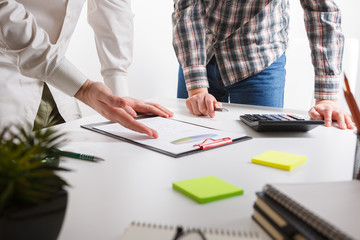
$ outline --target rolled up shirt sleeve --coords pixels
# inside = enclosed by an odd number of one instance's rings
[[[96,46],[101,66],[101,73],[104,79],[105,84],[112,90],[115,95],[122,96],[128,95],[127,78],[128,72],[128,68],[132,62],[133,54],[133,18],[134,16],[131,10],[130,0],[105,0],[101,1],[93,0],[88,0],[88,21],[94,31]]]
[[[51,44],[48,35],[42,28],[38,26],[33,15],[24,8],[24,6],[14,1],[4,1],[0,0],[0,53],[9,58],[18,68],[21,73],[25,76],[41,80],[49,83],[70,96],[74,96],[86,80],[86,77],[73,65],[64,57],[60,53],[59,45]]]

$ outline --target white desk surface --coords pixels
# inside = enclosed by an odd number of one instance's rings
[[[230,112],[216,112],[215,119],[191,116],[186,108],[184,100],[159,98],[151,100],[167,107],[175,113],[175,118],[225,130],[243,132],[254,139],[179,158],[174,158],[81,128],[80,125],[104,121],[102,117],[96,115],[59,125],[67,133],[70,141],[61,149],[99,156],[107,161],[96,163],[67,158],[62,160],[61,166],[72,169],[72,172],[60,174],[70,183],[67,211],[59,239],[97,239],[115,240],[120,238],[125,228],[133,221],[147,222],[160,224],[208,227],[243,230],[257,230],[263,235],[262,229],[251,219],[256,191],[260,191],[266,183],[284,183],[352,180],[352,176],[356,137],[353,131],[321,126],[305,133],[258,133],[243,124],[239,119],[239,114],[281,112],[295,113],[306,116],[305,112],[231,104],[223,104]],[[198,203],[172,189],[172,182],[199,177],[212,175],[244,189],[243,195],[204,204]],[[273,150],[308,156],[307,162],[292,171],[285,171],[251,163],[251,158],[268,150]]]

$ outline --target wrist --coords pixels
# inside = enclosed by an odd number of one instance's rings
[[[315,103],[316,105],[320,103],[330,103],[337,104],[338,102],[338,100],[334,99],[335,100],[323,99],[316,99]]]
[[[88,89],[91,84],[91,82],[88,78],[76,93],[74,96],[76,99],[77,97],[77,99],[82,101],[84,98],[84,94],[85,96],[86,89]]]
[[[189,97],[191,97],[195,95],[201,94],[205,94],[208,93],[208,88],[204,88],[206,87],[202,88],[197,88],[189,90],[188,89],[188,93]]]

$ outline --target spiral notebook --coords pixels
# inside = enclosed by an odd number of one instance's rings
[[[192,239],[205,239],[200,237],[201,236],[205,237],[206,240],[247,240],[262,239],[262,235],[257,232],[252,230],[246,231],[241,231],[217,229],[194,228],[186,227],[178,227],[163,225],[152,224],[148,223],[132,222],[130,226],[125,230],[120,240],[138,240],[147,239],[166,240],[183,239],[181,240]]]
[[[360,235],[359,221],[360,211],[360,181],[355,180],[351,181],[332,182],[312,183],[288,184],[269,184],[264,187],[263,192],[269,197],[300,219],[326,237],[330,239],[358,239]]]

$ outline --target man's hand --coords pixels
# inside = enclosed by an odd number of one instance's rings
[[[219,108],[223,105],[215,99],[215,97],[208,93],[208,92],[207,88],[196,88],[198,89],[189,90],[188,93],[189,97],[186,101],[186,105],[189,110],[190,110],[192,114],[199,116],[202,115],[206,116],[210,116],[211,118],[215,117],[215,108]]]
[[[93,108],[103,116],[113,122],[116,122],[129,129],[146,134],[157,139],[158,134],[155,130],[148,127],[133,118],[137,116],[137,112],[141,113],[154,114],[163,117],[171,117],[175,114],[165,108],[157,104],[149,103],[128,97],[123,97],[123,98],[113,95],[110,89],[104,84],[100,82],[94,82],[87,80],[75,95],[76,98]]]
[[[337,102],[332,100],[316,100],[316,102],[315,106],[311,108],[309,112],[309,117],[310,115],[311,119],[318,120],[324,119],[325,123],[325,127],[326,125],[328,127],[332,125],[332,120],[336,120],[340,129],[354,129],[355,125],[350,114],[347,113],[341,109],[337,107]]]

